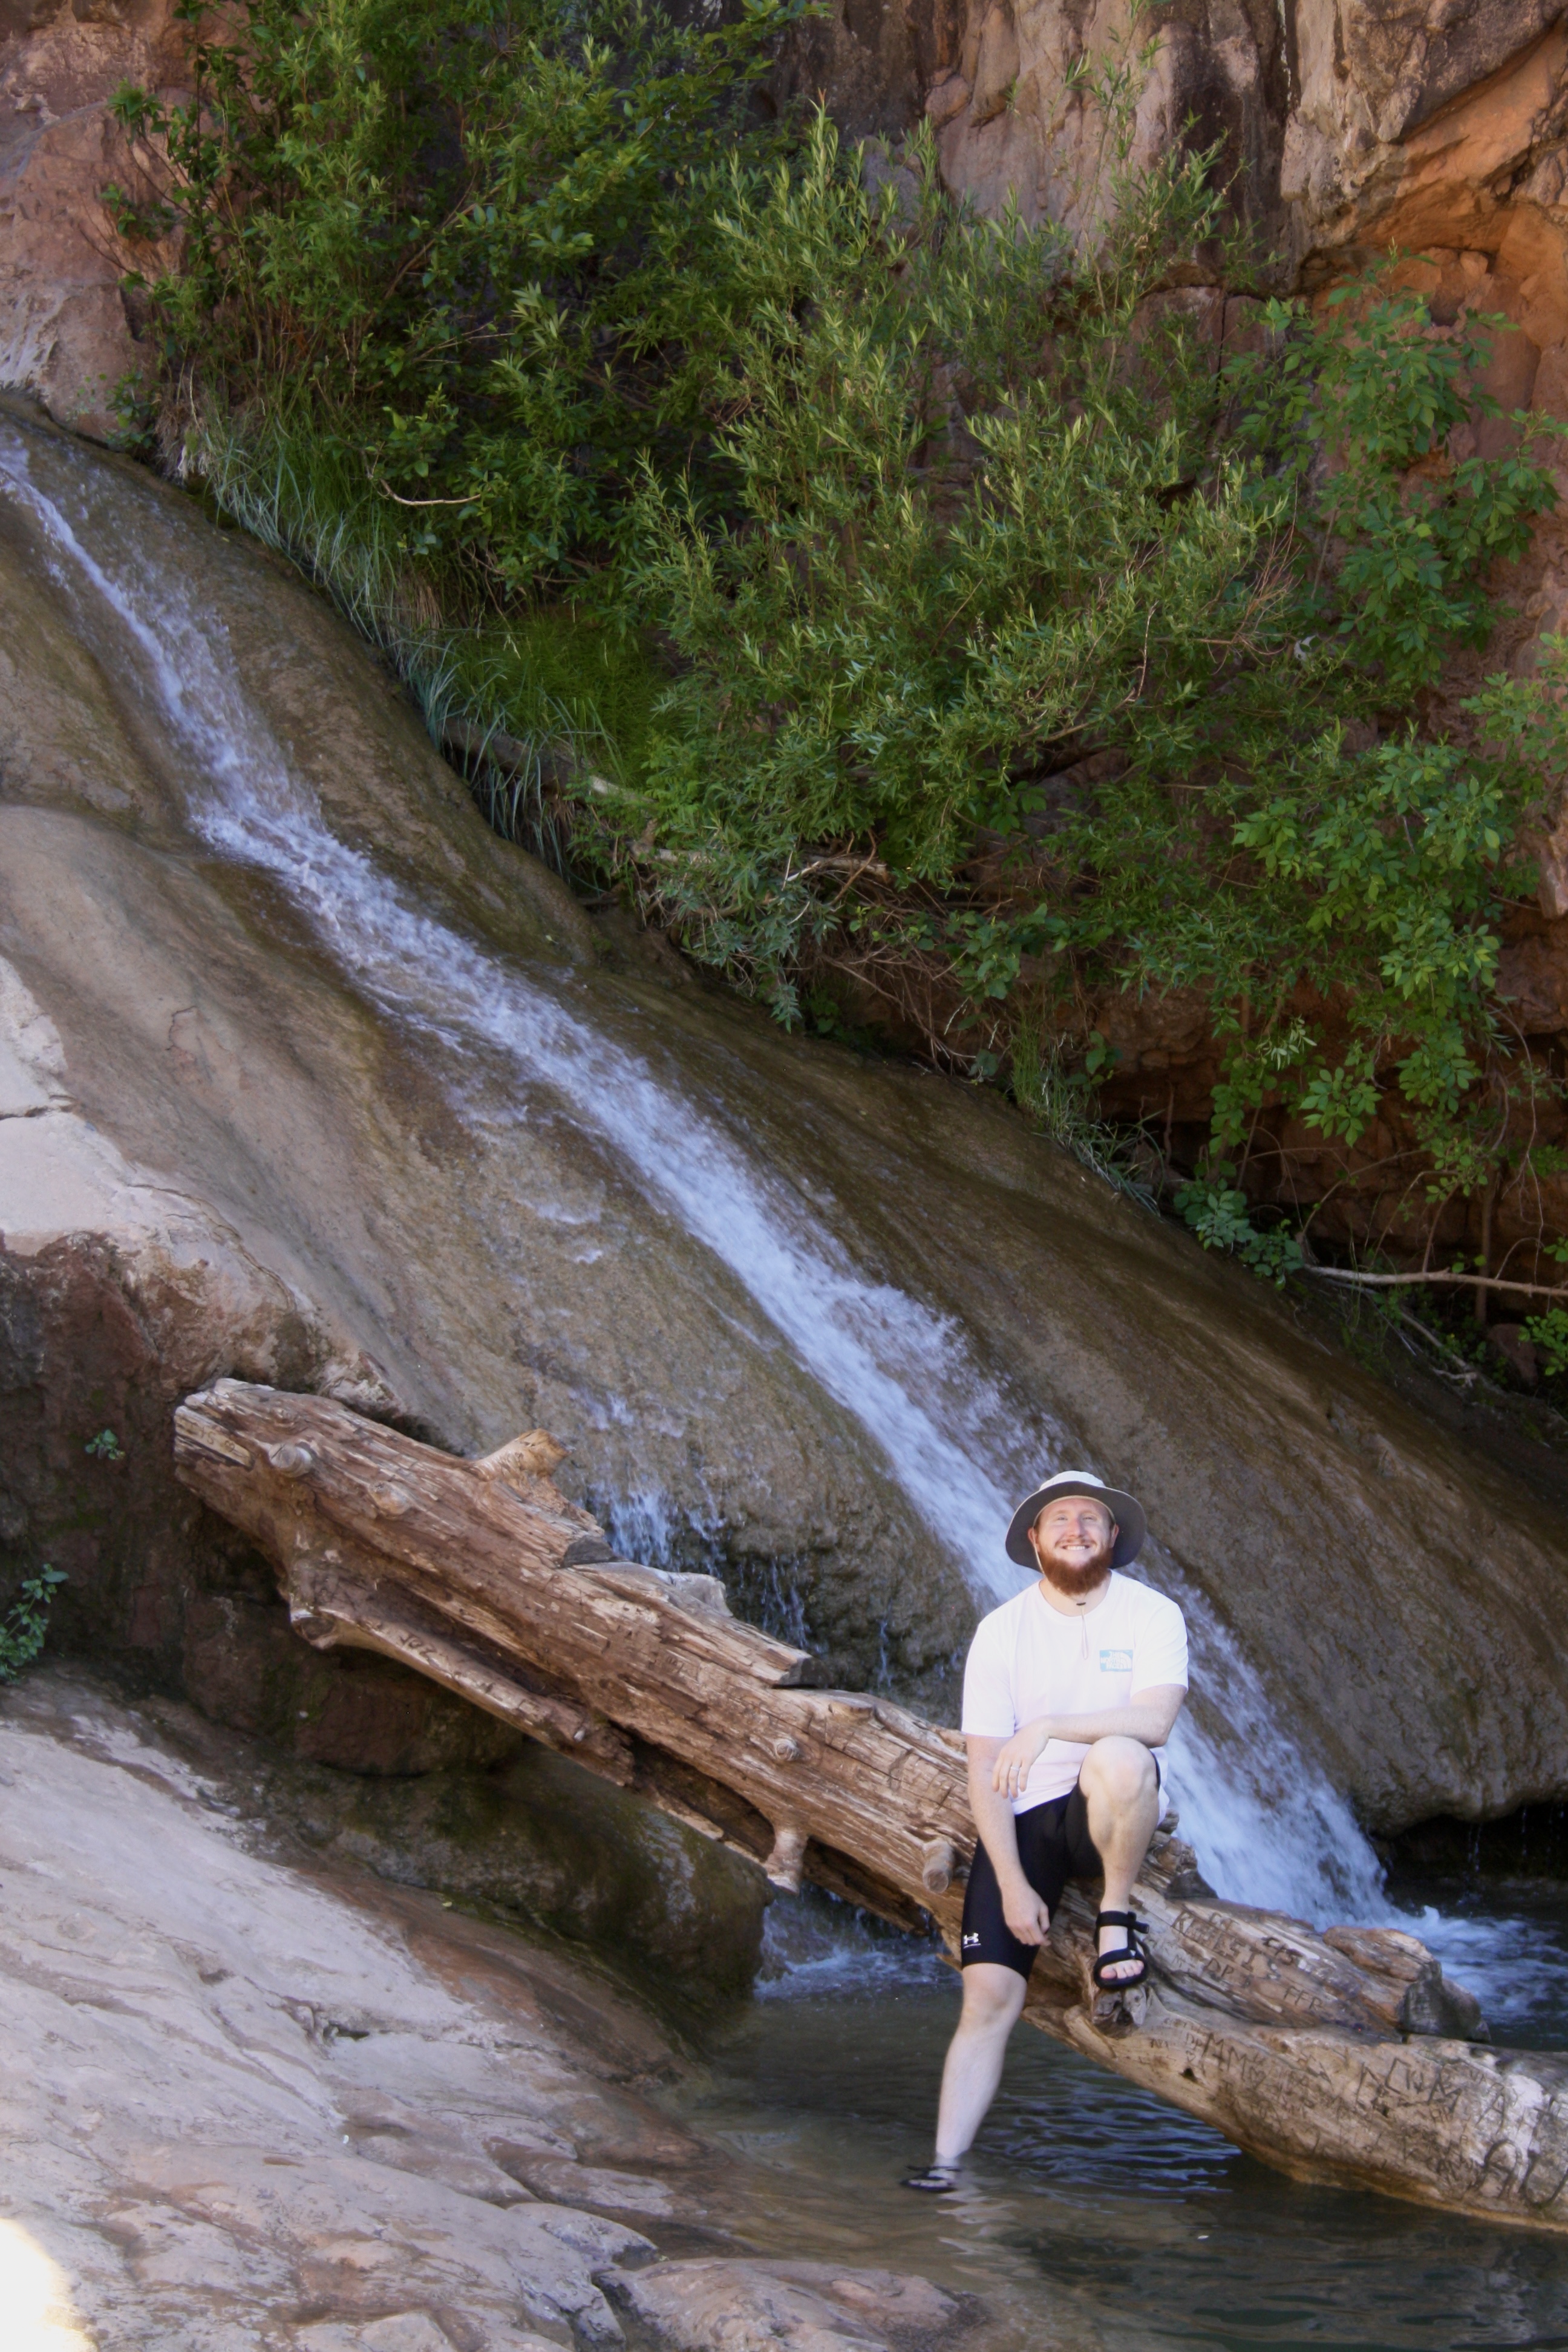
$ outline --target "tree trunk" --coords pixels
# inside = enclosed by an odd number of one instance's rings
[[[754,1861],[784,1888],[808,1878],[912,1930],[933,1924],[955,1953],[966,1864],[973,1848],[961,1736],[879,1698],[810,1686],[811,1658],[732,1619],[718,1581],[617,1560],[595,1521],[567,1502],[548,1477],[561,1450],[538,1432],[477,1463],[444,1454],[326,1401],[226,1381],[191,1397],[176,1414],[175,1458],[183,1482],[256,1540],[275,1563],[295,1630],[316,1646],[363,1645],[396,1658]],[[1568,2230],[1568,2062],[1479,2047],[1479,2008],[1415,1938],[1386,1928],[1328,1928],[1215,1900],[1186,1844],[1159,1834],[1134,1897],[1151,1926],[1152,1978],[1131,1994],[1095,1993],[1091,1897],[1069,1888],[1034,1975],[1026,2016],[1085,2054],[1207,2121],[1257,2157],[1303,2179],[1363,2185],[1456,2210]]]

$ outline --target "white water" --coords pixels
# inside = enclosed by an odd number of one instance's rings
[[[107,620],[189,762],[191,822],[219,854],[271,872],[305,912],[346,973],[376,1003],[463,1061],[479,1048],[500,1052],[524,1085],[547,1084],[564,1102],[574,1123],[606,1140],[650,1195],[731,1272],[811,1375],[867,1432],[926,1525],[958,1559],[981,1601],[1006,1599],[1026,1580],[1003,1554],[1007,1499],[1064,1461],[1065,1434],[1037,1412],[1031,1428],[976,1364],[954,1322],[891,1285],[867,1280],[794,1187],[765,1170],[720,1122],[638,1056],[602,1034],[554,988],[498,960],[420,910],[369,858],[336,839],[247,692],[220,617],[197,608],[177,571],[158,568],[141,540],[109,544],[89,520],[87,458],[0,423],[0,478],[40,530],[54,576],[98,633]],[[1375,1859],[1342,1800],[1300,1754],[1271,1710],[1258,1674],[1171,1562],[1153,1557],[1149,1571],[1186,1610],[1199,1675],[1229,1736],[1215,1746],[1188,1716],[1172,1745],[1173,1791],[1207,1874],[1224,1895],[1320,1919],[1390,1917]],[[616,1534],[646,1556],[658,1548],[661,1501],[645,1496],[628,1503]]]

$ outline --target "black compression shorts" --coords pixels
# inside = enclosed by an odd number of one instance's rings
[[[1098,1880],[1103,1874],[1102,1861],[1089,1832],[1086,1799],[1077,1786],[1068,1795],[1029,1808],[1015,1819],[1020,1863],[1026,1877],[1053,1916],[1068,1879]],[[967,1885],[963,1919],[962,1966],[988,1962],[1009,1967],[1026,1979],[1039,1950],[1016,1939],[1007,1928],[995,1870],[983,1843],[977,1842]]]

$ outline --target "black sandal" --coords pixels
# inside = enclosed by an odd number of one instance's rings
[[[939,2194],[951,2192],[958,2187],[959,2167],[957,2163],[950,2164],[933,2162],[929,2168],[905,2178],[901,2184],[908,2189],[926,2193]]]
[[[1127,1940],[1122,1947],[1096,1956],[1091,1971],[1096,1987],[1106,1992],[1126,1992],[1143,1983],[1148,1976],[1148,1960],[1137,1939],[1143,1925],[1131,1911],[1102,1911],[1097,1914],[1095,1924],[1096,1937],[1103,1926],[1120,1927],[1125,1929]],[[1101,1971],[1131,1960],[1138,1962],[1138,1974],[1108,1979]]]

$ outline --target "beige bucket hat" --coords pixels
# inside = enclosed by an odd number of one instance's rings
[[[1131,1495],[1110,1487],[1091,1473],[1069,1470],[1055,1474],[1016,1507],[1005,1544],[1009,1559],[1031,1570],[1037,1565],[1028,1535],[1041,1510],[1052,1500],[1081,1495],[1102,1503],[1111,1515],[1118,1530],[1112,1555],[1112,1567],[1124,1568],[1136,1558],[1147,1536],[1147,1520],[1142,1507]]]

